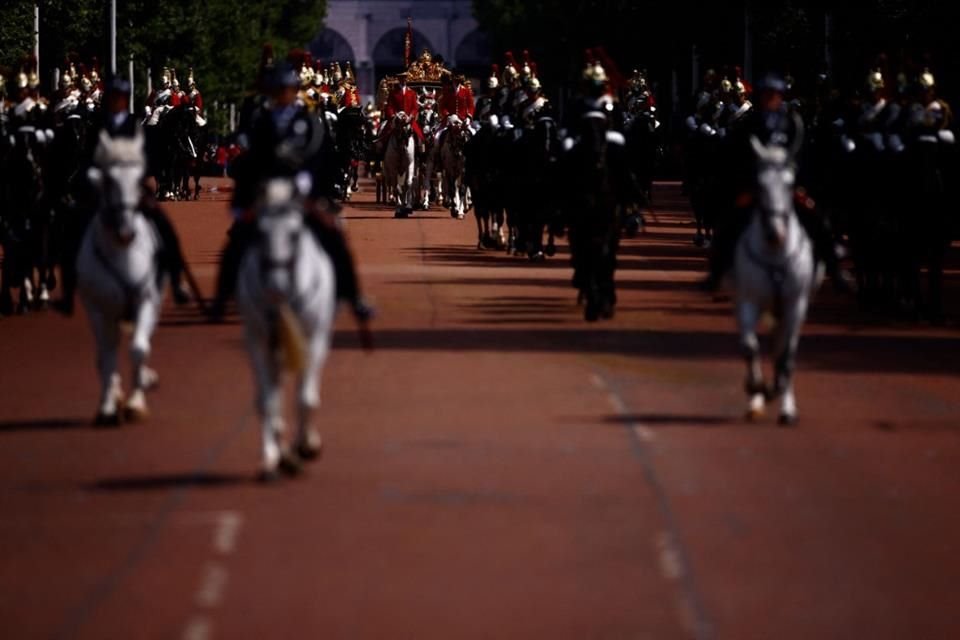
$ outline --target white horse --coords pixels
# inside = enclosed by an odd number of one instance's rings
[[[125,417],[132,421],[145,418],[148,414],[145,392],[158,382],[158,375],[145,365],[150,354],[150,339],[159,319],[163,290],[157,271],[157,255],[160,249],[160,242],[153,226],[140,211],[145,163],[143,134],[139,131],[134,138],[113,138],[102,132],[87,178],[101,193],[99,212],[86,230],[77,259],[78,288],[96,340],[97,364],[101,381],[101,394],[96,424],[119,424],[124,397],[117,367],[121,322],[128,321],[134,325],[130,350],[133,392],[126,400]]]
[[[278,469],[291,474],[299,471],[300,459],[313,459],[321,452],[321,438],[309,423],[320,402],[320,376],[330,348],[331,331],[336,309],[334,266],[305,224],[301,193],[292,180],[277,178],[265,183],[259,207],[259,242],[248,251],[242,263],[238,282],[237,303],[244,320],[246,338],[257,389],[256,405],[262,421],[262,472],[264,480],[275,478]],[[283,440],[283,391],[281,375],[284,364],[299,374],[297,434],[295,453]]]
[[[396,217],[407,217],[413,210],[413,188],[415,169],[415,160],[416,142],[411,120],[405,112],[401,111],[395,115],[392,124],[392,128],[386,148],[383,165],[387,193],[394,195],[397,206],[395,213]]]
[[[788,150],[779,146],[765,146],[755,137],[750,139],[759,164],[756,208],[750,223],[737,244],[734,267],[736,311],[741,343],[748,365],[746,388],[749,399],[747,417],[753,419],[762,416],[767,400],[780,396],[781,402],[779,421],[781,425],[793,425],[798,417],[793,385],[793,375],[800,332],[807,313],[809,300],[822,279],[822,269],[815,264],[811,241],[797,217],[793,202],[795,175]],[[774,333],[775,382],[771,390],[764,385],[756,329],[764,313],[771,313],[777,324]]]
[[[464,177],[465,164],[464,147],[471,137],[471,130],[455,116],[451,116],[440,151],[443,180],[447,195],[449,199],[451,216],[462,220],[469,206],[468,201],[468,189]]]

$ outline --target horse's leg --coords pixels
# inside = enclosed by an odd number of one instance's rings
[[[145,393],[159,382],[159,375],[146,365],[151,350],[150,339],[158,323],[160,311],[158,301],[149,300],[142,303],[138,310],[134,332],[130,347],[130,358],[132,369],[132,391],[127,401],[125,416],[130,421],[140,421],[146,419],[149,415]]]
[[[5,315],[12,315],[14,307],[11,291],[11,284],[14,270],[13,263],[13,256],[11,246],[12,242],[3,242],[3,263],[0,269],[0,316]]]
[[[193,175],[195,187],[193,200],[199,200],[200,195],[201,191],[201,184],[202,168],[201,163],[197,162],[194,167]]]
[[[262,457],[261,478],[265,480],[274,479],[280,466],[282,457],[281,442],[283,428],[282,413],[282,391],[277,367],[274,355],[268,346],[268,338],[248,329],[246,337],[256,384],[256,407],[261,420]]]
[[[779,425],[790,426],[797,422],[797,409],[793,386],[793,377],[800,332],[806,313],[808,302],[805,294],[795,302],[791,309],[784,311],[774,348],[775,358],[775,372],[774,393],[781,395],[781,405],[779,419]]]
[[[120,421],[119,411],[123,396],[120,376],[117,371],[118,349],[120,334],[119,324],[113,318],[109,318],[101,311],[87,304],[87,313],[94,335],[97,353],[97,366],[101,384],[101,396],[95,421],[95,425],[119,425]]]
[[[477,249],[484,249],[484,224],[483,220],[485,216],[485,210],[481,207],[478,206],[474,211],[478,232],[478,242]]]
[[[297,454],[304,459],[314,459],[321,453],[322,441],[320,433],[311,426],[311,418],[320,405],[321,377],[323,368],[329,348],[323,335],[313,335],[309,349],[309,362],[299,382],[299,405],[297,447]]]
[[[739,300],[736,306],[736,313],[741,347],[747,366],[747,376],[745,384],[745,389],[748,396],[748,407],[746,416],[749,421],[760,417],[764,414],[766,399],[766,391],[764,383],[759,351],[759,341],[756,331],[761,309],[751,301]]]

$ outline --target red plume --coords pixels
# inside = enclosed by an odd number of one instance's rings
[[[313,66],[312,54],[308,51],[304,53],[304,65],[308,67],[309,68]]]
[[[508,50],[505,54],[506,66],[512,66],[516,69],[516,64],[513,52]]]
[[[586,48],[584,54],[585,64],[592,64],[595,62],[595,58],[593,50],[589,48]]]
[[[537,77],[538,73],[538,69],[537,64],[536,62],[530,62],[531,74],[533,77]]]
[[[615,91],[623,87],[625,83],[624,77],[620,72],[618,67],[602,46],[595,47],[595,49],[598,59],[606,70],[611,88]]]
[[[529,65],[531,61],[529,50],[524,49],[522,53],[523,59],[525,63]]]
[[[494,76],[499,76],[499,73],[500,69],[498,64],[494,63],[491,66],[491,75]]]

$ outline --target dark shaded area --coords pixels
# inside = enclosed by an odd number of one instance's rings
[[[92,491],[115,492],[163,491],[171,489],[188,488],[214,489],[254,483],[257,479],[252,475],[227,474],[209,473],[185,473],[164,475],[120,477],[101,479],[87,488]]]
[[[653,427],[668,426],[711,427],[748,424],[743,420],[726,416],[704,415],[638,414],[637,414],[635,415],[612,415],[604,417],[603,422],[611,424],[629,425],[640,424]]]
[[[8,432],[29,431],[50,431],[65,430],[81,428],[90,426],[91,422],[89,418],[85,419],[56,417],[52,418],[44,418],[0,421],[0,433]]]
[[[624,330],[593,330],[579,326],[571,329],[496,329],[474,328],[432,330],[426,329],[398,329],[377,331],[375,337],[377,348],[383,350],[487,352],[523,353],[528,352],[603,354],[648,358],[690,360],[694,359],[735,360],[740,357],[734,333],[708,332]],[[960,350],[960,337],[892,336],[835,334],[803,336],[800,343],[799,368],[856,373],[921,373],[960,376],[955,356]],[[353,331],[336,331],[334,349],[359,349],[360,345]]]

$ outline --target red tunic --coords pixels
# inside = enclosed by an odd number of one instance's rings
[[[475,110],[475,105],[473,93],[468,87],[461,85],[459,89],[446,92],[441,96],[440,103],[440,117],[444,122],[450,115],[455,114],[462,120],[469,118],[473,118]]]
[[[203,102],[202,95],[196,88],[186,95],[190,105],[196,108],[198,112],[203,112]]]
[[[423,140],[423,134],[418,122],[417,118],[419,111],[419,103],[417,93],[408,87],[404,89],[398,88],[392,91],[388,99],[385,114],[388,120],[388,127],[392,126],[392,120],[396,114],[403,110],[411,119],[413,130],[421,141]]]

